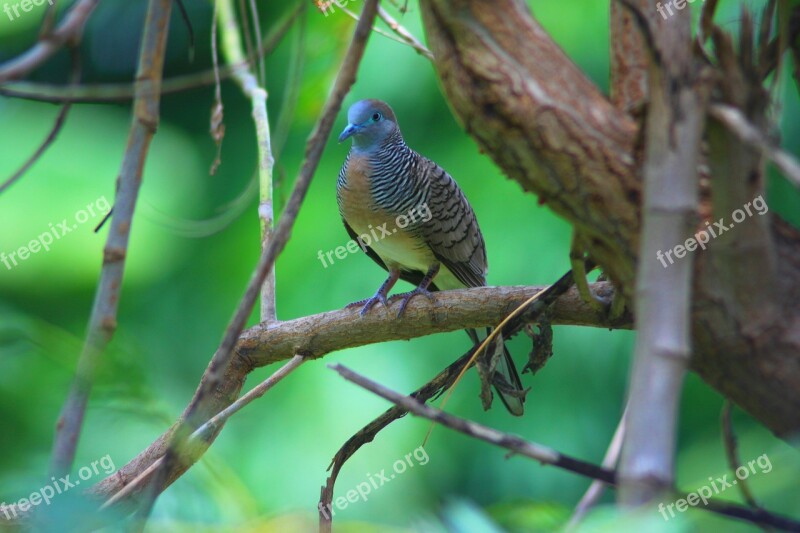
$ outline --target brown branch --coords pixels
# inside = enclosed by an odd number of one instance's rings
[[[404,27],[386,11],[386,10],[379,6],[378,15],[400,38],[404,42],[410,46],[419,54],[432,62],[434,59],[433,54],[408,30]]]
[[[510,338],[534,321],[543,322],[542,317],[546,314],[548,329],[554,312],[553,308],[567,293],[573,286],[573,273],[570,271],[548,287],[535,291],[534,296],[525,299],[521,304],[510,307],[501,320],[493,322],[493,333],[502,332],[503,338]],[[330,513],[335,484],[341,469],[348,460],[365,444],[372,441],[379,432],[407,413],[399,406],[394,406],[364,427],[344,443],[334,457],[330,467],[331,473],[322,489],[318,507],[321,533],[330,533],[332,526],[332,513]],[[465,371],[476,363],[478,354],[484,349],[491,335],[482,342],[474,344],[467,353],[446,368],[430,381],[413,393],[412,397],[424,402],[436,397],[457,384]],[[595,317],[607,317],[608,313],[604,309],[598,313],[596,309],[596,301],[583,298],[579,289],[577,292],[580,304],[585,305],[590,309]],[[529,370],[534,374],[544,365],[546,359],[533,368],[531,361],[522,372]],[[603,294],[598,297],[608,303],[614,299],[607,294]],[[592,268],[592,263],[587,261],[581,264],[582,268]],[[448,400],[446,396],[441,405]]]
[[[71,103],[67,102],[62,106],[51,130],[43,142],[38,148],[18,170],[4,182],[0,186],[0,195],[22,177],[29,168],[38,161],[56,139],[64,125],[68,114],[71,108]],[[79,83],[81,70],[80,65],[80,54],[77,44],[73,44],[70,48],[72,67],[70,86]],[[47,14],[53,10],[48,9]]]
[[[633,14],[617,0],[611,0],[610,6],[610,94],[612,102],[617,108],[633,114],[640,113],[647,102],[648,87],[647,72],[647,57],[646,44],[642,36],[640,28],[633,19]],[[635,4],[641,12],[650,14],[648,20],[653,22],[656,15],[656,11],[649,0],[636,0]]]
[[[328,366],[347,380],[401,407],[412,414],[431,420],[450,429],[548,465],[554,466],[614,486],[617,482],[617,477],[614,471],[568,456],[548,447],[525,440],[513,434],[504,433],[484,425],[455,416],[425,404],[412,397],[403,395],[389,389],[356,373],[340,364]],[[763,511],[754,510],[738,505],[709,500],[705,509],[718,514],[747,521],[755,524],[772,526],[787,531],[800,531],[800,521]]]
[[[387,310],[382,307],[360,318],[356,309],[338,310],[282,322],[275,326],[256,325],[243,333],[237,348],[239,355],[246,358],[255,366],[262,366],[285,358],[288,354],[302,353],[311,358],[317,358],[336,350],[393,340],[405,340],[432,334],[471,328],[495,326],[517,307],[545,287],[484,287],[436,293],[434,300],[408,306],[402,317],[396,318],[396,304]],[[582,300],[576,289],[572,289],[557,300],[550,310],[549,319],[553,325],[578,325],[620,329],[630,327],[630,316],[625,316],[615,323],[598,314],[592,306]],[[600,298],[609,299],[613,297],[613,285],[607,281],[590,284],[593,293]]]
[[[262,382],[217,414],[194,431],[187,441],[190,457],[193,451],[191,446],[201,443],[210,441],[220,430],[223,424],[232,416],[243,408],[262,396],[304,362],[304,357],[297,355]],[[152,474],[161,464],[163,460],[163,456],[119,491],[115,493],[101,506],[101,510],[111,506],[123,500],[141,488],[149,479]],[[199,455],[202,455],[203,446],[198,446]]]
[[[81,102],[85,103],[129,100],[135,96],[137,87],[131,83],[82,85],[74,87],[66,86],[58,86],[33,82],[11,82],[0,85],[0,95],[46,102]],[[281,18],[264,39],[261,49],[257,51],[256,56],[247,56],[247,65],[258,57],[269,55],[280,42],[295,20],[305,8],[305,2],[298,2],[296,7]],[[215,83],[215,73],[213,68],[201,72],[179,76],[163,80],[161,87],[161,94],[176,93]],[[238,65],[223,66],[219,71],[220,80],[230,78]]]
[[[72,464],[95,374],[101,358],[116,329],[118,307],[132,221],[142,177],[142,173],[150,143],[159,123],[160,86],[167,38],[167,30],[171,7],[171,0],[150,0],[145,22],[137,74],[139,92],[134,103],[134,117],[118,180],[118,190],[115,202],[115,212],[104,250],[101,274],[88,326],[88,331],[72,384],[59,418],[53,451],[51,473],[58,476],[68,473]]]
[[[738,440],[734,431],[732,421],[732,405],[730,401],[724,400],[721,415],[722,439],[728,464],[731,471],[736,472],[742,464],[739,457],[738,450]],[[738,487],[746,503],[752,508],[757,509],[761,508],[755,499],[746,478],[738,478]]]
[[[501,432],[487,426],[458,417],[432,407],[410,396],[402,395],[366,378],[339,364],[328,366],[347,380],[399,406],[405,411],[427,419],[464,434],[535,460],[541,463],[559,467],[571,472],[611,484],[616,483],[616,476],[613,471],[565,455],[545,446],[525,440],[517,436]]]
[[[85,23],[100,0],[78,0],[55,30],[42,37],[38,43],[22,54],[0,65],[0,83],[20,78],[39,66],[48,59],[70,40],[79,36],[82,33]]]
[[[630,205],[638,203],[641,190],[634,153],[637,125],[626,112],[617,109],[553,41],[533,17],[524,3],[513,0],[421,0],[420,6],[428,43],[436,59],[435,66],[450,105],[467,132],[506,174],[528,191],[535,191],[540,201],[571,222],[589,242],[589,255],[599,263],[629,301],[633,294],[634,264],[638,249],[639,211]]]
[[[401,406],[396,404],[365,426],[347,440],[336,453],[329,467],[330,474],[321,490],[318,508],[320,533],[330,533],[332,529],[332,515],[331,511],[335,485],[341,470],[346,462],[364,445],[373,441],[377,434],[395,421],[405,416],[409,412]],[[473,346],[469,351],[447,367],[431,380],[410,395],[418,401],[425,402],[438,397],[452,386],[472,359],[476,346]]]
[[[285,246],[320,159],[342,101],[354,82],[377,9],[377,0],[366,0],[352,40],[320,119],[308,140],[305,159],[291,196],[281,217],[272,239],[263,250],[257,265],[234,316],[227,328],[223,339],[205,372],[198,389],[170,438],[170,443],[163,462],[153,475],[150,494],[142,509],[142,515],[148,516],[157,495],[181,474],[190,465],[179,460],[179,455],[191,433],[207,419],[208,407],[214,404],[218,388],[224,385],[235,354],[234,348],[257,299],[264,281],[274,265],[275,260]],[[299,351],[291,353],[306,355]]]
[[[294,354],[301,354],[311,358],[318,358],[341,349],[399,339],[406,339],[472,327],[483,327],[496,324],[511,310],[543,287],[483,287],[463,290],[436,293],[433,304],[426,299],[411,300],[402,318],[396,318],[396,312],[382,312],[382,307],[360,319],[357,310],[347,309],[336,310],[288,321],[279,322],[268,327],[258,325],[243,332],[236,350],[238,356],[234,358],[220,386],[204,407],[208,419],[235,401],[248,374],[255,368],[286,359]],[[606,328],[631,328],[631,317],[625,317],[616,323],[610,323],[596,315],[595,311],[581,299],[574,288],[562,296],[549,309],[549,318],[553,324],[585,325]],[[94,487],[91,492],[106,499],[117,492],[164,454],[168,442],[174,430],[173,426],[126,465]],[[591,284],[592,292],[599,297],[610,300],[613,296],[613,286],[607,282]],[[190,465],[183,465],[174,475],[176,479]]]

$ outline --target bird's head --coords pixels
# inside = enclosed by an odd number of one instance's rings
[[[383,101],[372,99],[357,101],[348,110],[348,124],[338,138],[340,143],[352,136],[354,146],[363,149],[381,146],[384,142],[399,130],[395,116],[391,108]]]

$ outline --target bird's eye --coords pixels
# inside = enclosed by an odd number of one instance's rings
[[[381,120],[382,116],[380,113],[374,113],[372,116],[372,120],[375,122]]]

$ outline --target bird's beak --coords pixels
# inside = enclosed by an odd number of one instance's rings
[[[358,132],[359,128],[357,125],[352,124],[348,124],[346,128],[343,130],[338,139],[339,144],[352,136]]]

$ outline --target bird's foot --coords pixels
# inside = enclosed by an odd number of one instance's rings
[[[425,295],[432,303],[434,300],[434,296],[432,292],[422,287],[417,287],[417,288],[409,292],[398,295],[395,297],[402,299],[401,305],[398,313],[397,318],[400,318],[403,314],[408,304],[413,297],[417,295]]]
[[[383,304],[385,308],[388,307],[388,303],[386,295],[382,293],[378,292],[373,296],[367,299],[361,300],[348,304],[345,308],[361,307],[359,314],[361,317],[365,316],[367,312],[379,302]]]

